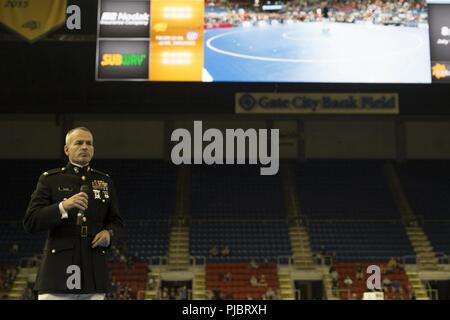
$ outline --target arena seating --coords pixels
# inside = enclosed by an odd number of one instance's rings
[[[93,160],[91,166],[96,169],[108,173],[114,180],[117,192],[119,205],[124,218],[129,219],[168,219],[173,214],[176,185],[176,170],[174,166],[158,160],[129,160]],[[65,162],[56,160],[4,160],[0,162],[1,166],[9,169],[5,171],[7,184],[4,188],[8,190],[9,197],[4,197],[0,205],[0,211],[3,219],[22,219],[31,195],[36,186],[38,178],[44,171],[54,168],[65,166]]]
[[[288,232],[287,222],[283,220],[256,220],[252,221],[192,221],[190,228],[190,249],[191,255],[207,257],[210,262],[231,262],[248,261],[252,258],[270,258],[274,259],[280,256],[289,256],[292,254]],[[220,250],[227,244],[231,251],[230,256],[220,256]],[[216,245],[219,251],[219,256],[209,256],[209,250]]]
[[[158,160],[96,160],[92,162],[92,167],[108,173],[114,178],[118,196],[119,206],[127,227],[126,239],[129,244],[130,254],[139,258],[166,255],[170,230],[169,220],[174,210],[176,182],[176,171],[175,167]],[[42,233],[35,235],[26,234],[21,223],[31,194],[35,188],[38,178],[44,171],[66,165],[65,163],[57,160],[4,160],[0,162],[4,168],[9,168],[5,172],[9,197],[3,197],[0,206],[1,220],[10,221],[6,223],[0,223],[0,261],[6,263],[18,263],[21,258],[29,257],[42,252],[46,235]],[[15,253],[9,251],[14,243],[19,244],[19,251]],[[134,219],[152,219],[151,223],[147,221],[140,222]]]
[[[21,258],[25,258],[32,257],[36,254],[41,253],[45,243],[46,233],[40,233],[35,235],[27,234],[24,230],[21,221],[13,221],[11,222],[4,222],[0,223],[0,263],[13,264],[19,264]],[[12,250],[14,244],[18,244],[18,248],[17,252]]]
[[[414,212],[420,219],[423,224],[423,228],[436,252],[450,255],[450,216],[450,186],[448,178],[450,174],[450,168],[447,161],[422,161],[410,161],[404,164],[398,165],[396,168],[402,184],[403,189]]]
[[[133,220],[129,221],[125,221],[126,225],[126,234],[127,254],[142,260],[147,260],[152,257],[167,255],[170,231],[170,224],[169,220]],[[111,255],[109,259],[113,259]]]
[[[367,291],[367,283],[366,285],[367,276],[365,273],[362,280],[356,280],[355,275],[356,270],[359,263],[351,262],[346,263],[337,263],[335,266],[339,275],[338,288],[340,291],[340,297],[345,300],[350,299],[361,300],[364,292]],[[409,295],[410,284],[407,276],[404,270],[398,270],[394,273],[390,273],[382,276],[383,279],[387,277],[390,279],[392,283],[397,282],[402,288],[400,294],[396,289],[395,291],[390,288],[385,292],[385,300],[403,300],[408,299]],[[382,261],[372,261],[370,262],[362,263],[363,270],[366,270],[369,265],[379,265],[382,270],[387,268],[387,264]],[[353,281],[352,286],[348,287],[343,282],[348,275]]]
[[[428,237],[431,242],[435,252],[439,254],[444,254],[450,257],[450,220],[446,221],[425,221],[425,222],[423,227]]]
[[[95,160],[92,164],[93,167],[110,174],[114,181],[117,191],[119,205],[122,216],[126,219],[168,219],[173,215],[175,203],[176,181],[176,167],[172,165],[156,160]]]
[[[9,291],[10,290],[17,275],[17,268],[15,265],[1,264],[0,267],[0,300],[7,300],[8,295]]]
[[[261,176],[259,170],[259,166],[236,166],[195,166],[192,171],[191,208],[191,214],[194,219],[282,219],[286,217],[286,213],[282,186],[281,175],[267,176]]]
[[[393,256],[413,255],[414,253],[408,238],[388,185],[388,180],[384,171],[384,162],[374,161],[314,161],[296,166],[296,179],[302,213],[307,216],[312,247],[313,251],[318,251],[322,245],[330,252],[335,252],[337,261],[368,261],[377,260],[386,261]]]
[[[354,221],[350,222],[334,221],[317,221],[311,220],[309,226],[310,234],[313,251],[318,251],[322,245],[328,251],[335,252],[337,261],[374,261],[372,260],[386,261],[391,257],[401,257],[407,255],[414,255],[414,251],[410,243],[403,225],[398,221]]]
[[[259,166],[192,166],[190,238],[190,255],[207,258],[206,272],[207,289],[213,290],[219,289],[224,296],[231,291],[234,299],[259,299],[269,286],[275,290],[279,288],[276,265],[277,258],[292,255],[281,175],[271,176],[259,176]],[[415,255],[387,184],[382,162],[374,161],[314,161],[296,166],[295,177],[302,213],[306,214],[312,248],[316,253],[323,246],[327,251],[336,253],[337,269],[340,274],[339,289],[345,289],[343,281],[348,273],[354,282],[351,293],[360,299],[365,282],[355,280],[354,275],[357,263],[382,265],[391,257]],[[170,231],[176,196],[176,168],[161,161],[145,160],[96,160],[91,166],[112,174],[118,191],[119,203],[126,227],[126,254],[136,261],[131,269],[117,261],[118,257],[110,253],[109,258],[115,282],[131,288],[133,299],[144,288],[147,280],[147,263],[151,257],[159,257],[168,255]],[[31,257],[42,252],[46,234],[30,235],[25,233],[21,222],[31,193],[34,189],[39,175],[49,168],[61,166],[61,162],[44,160],[32,161],[25,160],[15,161],[3,160],[3,165],[11,169],[7,171],[8,190],[24,190],[24,192],[9,192],[0,205],[0,264],[18,265],[21,258]],[[450,188],[443,173],[450,171],[438,162],[417,164],[413,162],[395,167],[414,211],[424,217],[424,228],[436,251],[450,255],[450,221],[448,211]],[[404,273],[389,275],[392,281],[401,282],[403,294],[388,292],[387,299],[407,298],[409,284]],[[268,287],[251,287],[250,276],[265,274]],[[252,258],[269,261],[270,265],[253,271],[248,263]],[[229,246],[230,254],[222,257],[220,250],[225,246]],[[211,257],[209,250],[216,245],[220,254]],[[232,280],[223,282],[223,274],[231,272]],[[17,253],[12,248],[13,244],[18,244]],[[355,297],[342,294],[343,299]]]
[[[36,187],[37,182],[40,175],[47,170],[61,166],[62,166],[61,162],[54,160],[1,160],[0,165],[4,168],[8,168],[3,172],[4,180],[8,182],[2,186],[2,191],[9,195],[6,197],[2,197],[0,204],[0,220],[22,220],[23,218],[32,193]]]
[[[147,278],[148,268],[146,262],[136,262],[131,266],[127,266],[127,264],[115,262],[109,264],[112,271],[112,281],[116,287],[128,287],[131,291],[130,295],[132,299],[137,299],[140,291],[144,291],[147,282]]]
[[[279,289],[279,285],[276,265],[272,264],[266,265],[260,265],[258,269],[252,269],[248,263],[212,263],[207,265],[206,270],[206,280],[207,290],[213,291],[219,289],[223,299],[227,299],[227,293],[232,292],[232,299],[239,300],[246,300],[250,297],[255,300],[261,300],[263,295],[269,287],[275,291]],[[256,276],[257,280],[261,279],[261,275],[264,275],[267,285],[265,286],[255,287],[251,285],[250,280],[252,276]],[[228,281],[224,281],[224,275],[229,272],[232,278]]]
[[[388,187],[388,181],[383,170],[383,163],[375,161],[317,161],[298,165],[296,169],[296,179],[302,213],[310,219],[386,219],[400,218],[391,193]]]
[[[450,186],[449,182],[450,168],[447,161],[411,161],[396,167],[399,176],[404,190],[411,205],[416,215],[421,216],[426,220],[437,219],[441,219],[450,220]]]

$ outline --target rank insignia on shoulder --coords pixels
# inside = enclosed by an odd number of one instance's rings
[[[95,173],[100,174],[105,176],[110,177],[109,174],[103,172],[95,169],[90,168],[90,172],[91,171]]]

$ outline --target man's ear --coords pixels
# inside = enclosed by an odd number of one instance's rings
[[[67,157],[68,155],[68,147],[66,144],[64,147],[64,152],[66,155]]]

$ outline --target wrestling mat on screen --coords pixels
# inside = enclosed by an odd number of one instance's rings
[[[297,1],[285,0],[271,6],[263,1],[245,3],[233,0],[208,2],[201,0],[99,0],[97,54],[97,80],[177,81],[230,82],[307,82],[330,83],[430,83],[434,81],[445,81],[448,77],[447,64],[450,60],[450,50],[445,50],[450,40],[450,31],[442,23],[450,18],[450,1],[432,0],[427,5],[426,0],[396,0],[391,2],[360,0],[330,5],[325,1],[310,1],[300,6]],[[433,42],[436,33],[441,41],[440,48],[432,42],[430,58],[430,32]],[[439,21],[430,24],[429,12],[433,12]]]

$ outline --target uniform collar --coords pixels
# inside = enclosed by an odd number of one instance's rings
[[[71,173],[78,175],[84,175],[91,171],[89,164],[85,166],[84,167],[74,163],[68,162],[67,167],[66,165],[66,170]]]

